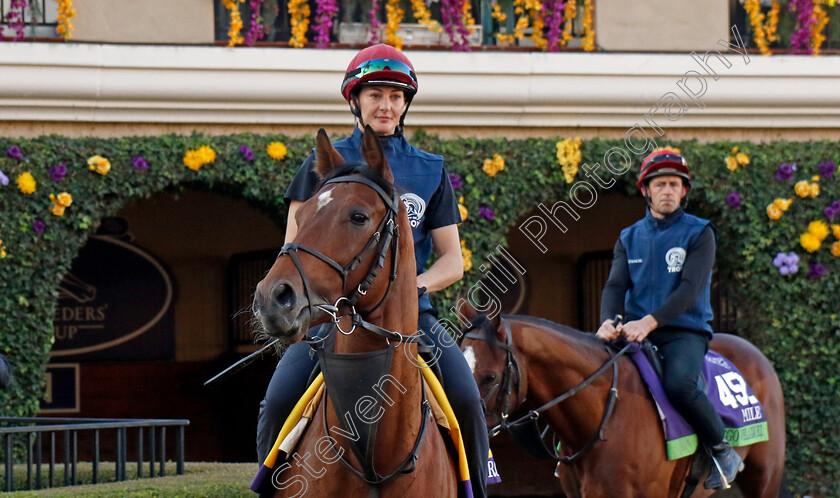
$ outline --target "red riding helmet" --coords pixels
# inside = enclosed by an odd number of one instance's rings
[[[341,94],[349,102],[354,91],[366,85],[382,85],[396,87],[405,90],[407,102],[411,100],[418,88],[417,78],[410,60],[401,52],[392,46],[384,44],[378,44],[362,50],[353,58],[348,67],[341,88]]]
[[[677,176],[683,179],[686,186],[690,187],[691,178],[689,169],[685,158],[677,152],[667,149],[662,149],[652,153],[646,157],[642,163],[637,183],[637,187],[641,190],[642,185],[651,179],[660,176]]]

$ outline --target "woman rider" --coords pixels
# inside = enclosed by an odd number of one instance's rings
[[[439,364],[444,380],[445,391],[460,424],[467,455],[474,497],[486,496],[485,487],[489,446],[485,420],[478,390],[469,367],[459,349],[448,339],[442,344],[443,327],[435,327],[436,313],[427,294],[446,288],[463,277],[463,265],[457,225],[461,220],[454,193],[443,165],[442,157],[421,151],[408,143],[403,134],[405,115],[418,87],[416,75],[409,59],[394,47],[381,44],[362,49],[353,59],[347,69],[341,89],[342,95],[348,102],[356,123],[352,136],[332,144],[347,162],[362,161],[361,146],[363,128],[368,124],[377,133],[408,213],[414,239],[419,299],[419,328],[434,341],[440,352]],[[307,380],[316,362],[310,358],[308,345],[299,343],[289,347],[278,364],[260,408],[257,433],[258,461],[263,461],[270,450],[286,418],[304,392]],[[297,232],[295,214],[300,205],[315,193],[319,180],[314,171],[314,153],[304,161],[284,196],[289,208],[285,243],[292,242]],[[434,245],[439,257],[427,271],[423,270]]]

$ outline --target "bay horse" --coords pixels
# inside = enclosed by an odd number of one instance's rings
[[[418,304],[413,240],[406,209],[395,190],[393,174],[373,130],[366,126],[361,151],[366,163],[347,164],[322,128],[317,135],[316,172],[322,180],[320,191],[301,205],[296,214],[298,232],[292,243],[286,245],[255,292],[255,312],[265,332],[286,342],[298,342],[312,325],[333,320],[340,333],[335,332],[334,355],[329,354],[323,369],[327,383],[326,403],[322,401],[289,461],[297,465],[285,473],[300,472],[296,487],[286,478],[274,496],[344,496],[348,497],[389,496],[457,496],[456,467],[428,410],[417,360],[418,344],[413,340],[418,321]],[[329,391],[330,360],[339,355],[363,360],[354,364],[362,370],[384,356],[391,355],[390,368],[386,365],[379,400],[351,399],[348,413],[336,413],[339,394]],[[381,415],[370,427],[345,425],[354,410],[357,417],[363,400],[361,414],[368,421]],[[369,434],[367,448],[362,453],[352,444],[353,432]]]
[[[683,497],[694,455],[671,461],[666,459],[664,436],[658,412],[633,361],[625,355],[616,359],[614,368],[608,363],[614,355],[605,349],[605,344],[593,334],[586,333],[536,317],[497,314],[491,320],[465,305],[460,311],[472,323],[461,344],[487,407],[486,416],[490,428],[534,411],[555,431],[563,449],[562,459],[574,462],[564,466],[558,464],[558,474],[567,497]],[[783,393],[776,373],[768,359],[754,346],[745,340],[731,334],[716,334],[709,347],[733,361],[763,405],[768,425],[769,440],[736,449],[746,466],[735,480],[744,497],[777,497],[780,492],[785,454],[785,423]],[[715,491],[703,489],[703,475],[691,496],[709,496]]]

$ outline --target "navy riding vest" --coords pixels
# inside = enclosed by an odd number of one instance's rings
[[[681,210],[663,219],[657,219],[648,211],[645,217],[621,232],[620,239],[626,251],[631,284],[625,296],[625,305],[626,321],[637,320],[657,310],[679,285],[686,256],[686,249],[694,243],[709,221],[686,213]],[[696,302],[672,322],[659,325],[693,331],[712,333],[710,322],[713,317],[710,299],[711,274]]]

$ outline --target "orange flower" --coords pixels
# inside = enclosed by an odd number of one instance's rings
[[[831,249],[831,254],[837,257],[840,257],[840,241],[837,241],[832,244]]]
[[[782,209],[774,203],[768,205],[766,209],[766,213],[769,218],[773,220],[778,220],[782,215]]]
[[[807,181],[803,181],[796,182],[795,187],[795,193],[799,196],[803,198],[808,197],[810,193],[810,186]]]

